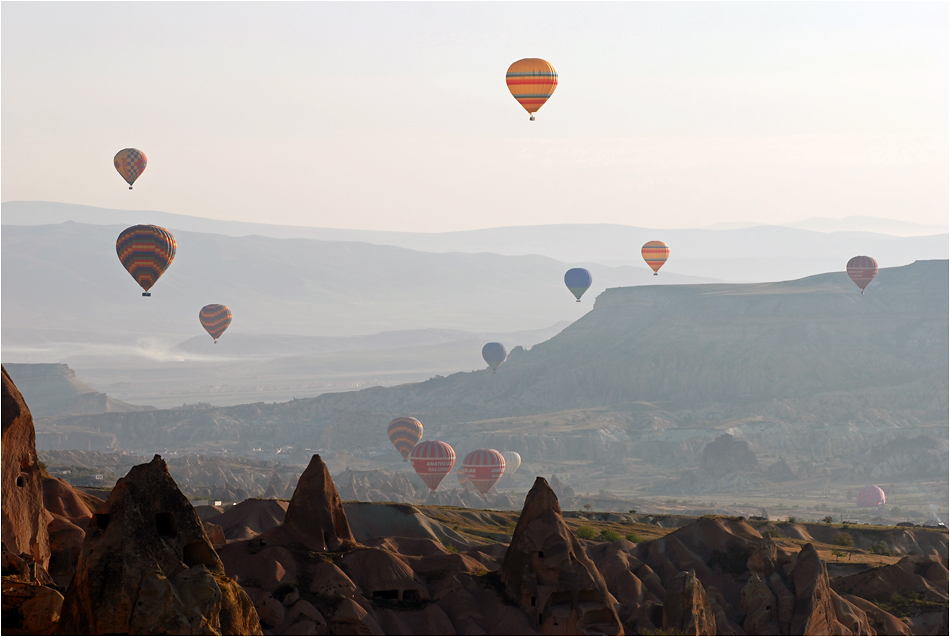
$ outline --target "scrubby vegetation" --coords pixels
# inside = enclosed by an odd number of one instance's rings
[[[596,536],[596,532],[594,528],[589,526],[579,526],[575,531],[576,537],[583,539],[592,539]]]

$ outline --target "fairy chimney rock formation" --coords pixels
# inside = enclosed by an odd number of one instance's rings
[[[673,631],[672,634],[693,635],[717,635],[716,613],[702,585],[696,576],[695,571],[679,572],[669,584],[663,604],[663,629]]]
[[[284,527],[292,536],[310,549],[316,551],[333,551],[355,543],[341,500],[328,469],[319,455],[314,455],[308,467],[300,477],[284,519]]]
[[[43,491],[41,471],[35,447],[35,432],[31,413],[21,394],[5,369],[1,367],[2,371],[2,453],[2,485],[2,522],[0,526],[3,546],[14,555],[27,557],[30,561],[44,570],[48,567],[50,551],[47,527],[50,518],[43,504]]]
[[[538,477],[529,493],[502,565],[501,574],[507,593],[527,614],[530,622],[543,634],[586,634],[617,635],[624,633],[615,608],[616,602],[609,593],[604,579],[563,519],[557,496],[543,477]]]
[[[212,546],[195,511],[169,474],[166,464],[157,454],[150,463],[135,466],[116,485],[107,501],[96,510],[82,545],[75,575],[66,593],[59,634],[261,634],[259,619],[250,599],[240,586],[225,575],[223,566]]]

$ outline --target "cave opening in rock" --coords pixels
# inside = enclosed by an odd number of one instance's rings
[[[217,557],[211,546],[206,542],[202,540],[198,540],[189,543],[184,546],[183,553],[183,561],[189,568],[201,564],[211,568],[217,566]]]
[[[374,591],[371,596],[378,599],[391,600],[398,600],[399,596],[399,590],[381,590],[379,591]]]
[[[16,486],[19,487],[23,487],[25,483],[24,479],[22,476],[18,476],[16,480]]]
[[[105,530],[109,524],[110,518],[110,514],[106,513],[96,513],[94,515],[96,527],[101,530]]]
[[[177,536],[177,531],[174,516],[171,512],[160,512],[155,515],[155,522],[158,533],[161,537],[173,538]]]
[[[421,601],[422,598],[420,592],[417,590],[412,589],[403,591],[403,601]]]

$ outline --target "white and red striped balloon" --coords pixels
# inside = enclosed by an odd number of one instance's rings
[[[879,270],[876,260],[867,256],[856,256],[849,260],[847,264],[847,272],[849,276],[858,287],[862,290],[862,295],[867,287],[877,275]]]
[[[423,441],[414,447],[409,458],[415,471],[431,490],[435,491],[443,480],[451,471],[455,463],[455,453],[452,447],[446,443],[439,441]]]
[[[466,455],[463,461],[463,471],[474,486],[484,497],[503,475],[505,470],[505,460],[501,453],[493,449],[478,449]]]

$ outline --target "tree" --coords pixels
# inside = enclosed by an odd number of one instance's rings
[[[854,546],[854,541],[853,536],[846,532],[843,531],[836,534],[832,540],[832,544],[849,548]]]
[[[821,521],[825,524],[832,524],[834,520],[833,521],[833,517],[829,515],[830,516],[825,516]]]

